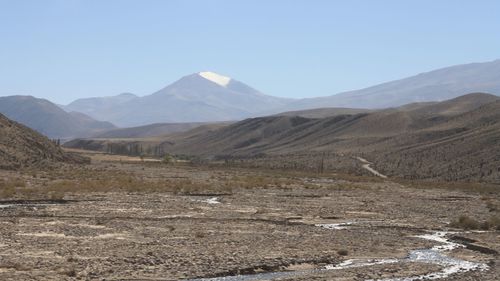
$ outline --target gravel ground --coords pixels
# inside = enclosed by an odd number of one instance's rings
[[[203,278],[290,270],[299,273],[286,276],[277,276],[275,280],[361,280],[409,277],[439,271],[441,266],[427,263],[398,263],[377,265],[331,271],[316,271],[328,264],[337,264],[349,259],[403,259],[412,250],[432,247],[437,243],[413,237],[430,231],[449,230],[448,224],[462,214],[485,220],[491,215],[485,197],[498,203],[498,195],[439,188],[412,188],[387,180],[346,180],[333,175],[320,176],[291,176],[289,181],[280,176],[281,182],[252,187],[232,187],[231,192],[207,194],[185,194],[177,192],[109,192],[65,193],[63,200],[27,201],[3,200],[0,204],[0,280],[173,280]],[[254,170],[179,166],[174,167],[157,164],[131,163],[112,164],[102,161],[95,161],[91,169],[130,174],[145,181],[180,178],[193,180],[193,184],[230,184],[235,177],[267,177],[265,172]],[[457,230],[459,235],[470,240],[472,244],[481,247],[460,248],[445,254],[464,260],[489,264],[489,270],[456,274],[441,280],[500,280],[500,272],[498,268],[500,244],[498,231],[468,232]],[[17,176],[27,178],[35,186],[51,180],[29,174],[2,171],[2,177]],[[327,229],[317,224],[347,224],[340,229]]]

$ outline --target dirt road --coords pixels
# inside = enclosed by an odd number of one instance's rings
[[[356,159],[363,163],[362,166],[362,168],[367,170],[374,175],[385,179],[387,176],[379,172],[371,167],[371,166],[373,163],[365,159],[360,157],[356,157]]]

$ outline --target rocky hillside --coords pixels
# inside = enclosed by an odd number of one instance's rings
[[[27,127],[11,120],[0,114],[0,169],[16,169],[24,167],[37,166],[45,166],[53,164],[57,162],[75,162],[80,163],[85,162],[88,160],[74,155],[65,153],[54,143],[46,137]]]

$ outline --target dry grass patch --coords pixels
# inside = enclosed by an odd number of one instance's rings
[[[38,184],[28,186],[25,182],[18,179],[4,180],[0,181],[0,198],[7,199],[11,199],[32,200],[36,199],[51,200],[61,200],[68,194],[98,193],[115,192],[144,193],[160,193],[165,192],[184,195],[203,194],[232,194],[232,189],[230,185],[224,184],[204,182],[198,182],[187,179],[157,180],[149,180],[123,174],[118,174],[110,173],[107,177],[100,173],[95,173],[86,177],[88,171],[84,171],[78,176],[70,175],[63,179],[55,180],[45,179]]]
[[[26,187],[26,182],[23,180],[19,178],[8,178],[6,179],[0,179],[0,198],[10,198],[14,197],[17,193],[18,189]]]
[[[457,220],[450,222],[450,226],[454,228],[458,228],[466,230],[486,230],[493,229],[500,230],[500,215],[493,216],[488,219],[489,220],[482,221],[463,215],[456,219]]]
[[[500,189],[500,185],[481,183],[455,182],[442,182],[420,181],[413,181],[398,179],[394,179],[394,181],[408,187],[422,189],[440,189],[455,190],[467,192],[472,193],[476,193],[488,195],[493,195],[497,196]]]
[[[230,191],[226,186],[218,186],[206,183],[198,183],[186,179],[174,180],[149,181],[129,176],[124,177],[118,177],[106,179],[69,181],[70,180],[57,181],[50,184],[46,189],[47,192],[62,193],[103,192],[136,192],[140,193],[165,192],[171,192],[177,194],[191,194],[220,192],[224,192],[226,193]]]

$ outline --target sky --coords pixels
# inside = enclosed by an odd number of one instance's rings
[[[332,95],[344,91],[358,89],[448,66],[465,63],[491,61],[500,58],[500,1],[474,0],[363,0],[177,0],[0,0],[0,96],[15,95],[32,95],[65,105],[78,98],[97,96],[107,96],[130,92],[141,96],[150,94],[187,75],[202,71],[212,71],[235,78],[269,95],[298,98]]]

